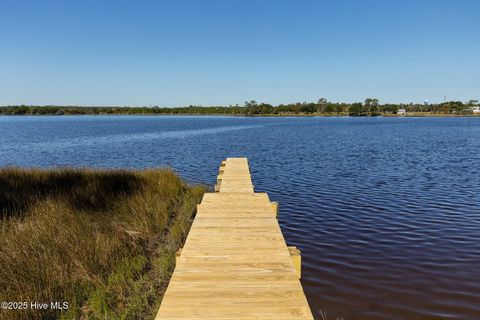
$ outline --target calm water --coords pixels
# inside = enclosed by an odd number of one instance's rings
[[[319,319],[319,310],[326,312],[328,320],[343,317],[347,320],[356,319],[480,319],[480,118],[236,118],[214,117],[0,117],[0,166],[66,166],[125,167],[138,168],[169,165],[190,181],[213,185],[220,161],[227,157],[245,156],[249,158],[256,190],[269,192],[271,200],[280,202],[280,222],[288,243],[300,247],[303,257],[303,285],[312,308]]]

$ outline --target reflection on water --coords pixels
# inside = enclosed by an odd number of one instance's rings
[[[248,129],[260,127],[260,125],[233,125],[231,126],[224,126],[211,128],[184,130],[161,131],[145,133],[134,133],[128,134],[120,133],[97,136],[81,137],[72,137],[55,141],[26,142],[20,145],[17,145],[16,148],[27,149],[35,149],[46,148],[50,150],[54,148],[86,147],[100,144],[107,145],[132,142],[150,141],[164,139],[184,139],[193,136],[216,134],[231,131]]]
[[[298,246],[302,250],[303,262],[302,282],[312,309],[319,318],[319,310],[326,312],[328,320],[342,317],[348,319],[480,319],[480,151],[480,118],[274,118],[81,116],[77,117],[0,117],[0,165],[43,166],[69,165],[111,167],[133,167],[170,166],[190,181],[213,184],[220,161],[229,156],[245,156],[249,158],[256,190],[268,192],[272,200],[280,203],[280,222],[288,243]]]

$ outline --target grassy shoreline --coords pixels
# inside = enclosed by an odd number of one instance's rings
[[[0,301],[52,302],[69,302],[68,310],[0,310],[0,319],[136,319],[153,318],[157,310],[175,264],[175,252],[182,246],[191,224],[196,207],[206,189],[200,186],[189,186],[171,171],[160,169],[136,170],[53,169],[49,170],[37,169],[3,168],[0,172],[0,210],[2,218],[0,222]]]

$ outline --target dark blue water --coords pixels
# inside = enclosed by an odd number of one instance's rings
[[[303,284],[310,304],[318,319],[324,311],[328,320],[343,317],[348,320],[355,319],[480,319],[480,118],[280,118],[83,116],[79,117],[0,117],[0,166],[80,166],[137,168],[167,166],[174,169],[191,182],[214,184],[219,164],[226,157],[249,157],[256,190],[268,192],[272,200],[280,203],[280,222],[288,243],[300,247],[303,258]]]

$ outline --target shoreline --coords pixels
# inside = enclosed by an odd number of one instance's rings
[[[119,319],[124,318],[154,318],[175,267],[175,256],[178,249],[182,247],[196,211],[196,207],[207,190],[205,186],[189,184],[171,170],[158,168],[150,169],[100,169],[83,167],[43,168],[0,167],[0,254],[2,258],[0,272],[0,295],[15,301],[62,301],[67,303],[68,309],[24,309],[17,312],[0,312],[0,319],[26,319],[60,318],[64,319],[97,318]]]
[[[172,116],[185,117],[231,117],[254,118],[259,118],[263,117],[268,118],[278,118],[301,117],[326,117],[324,118],[335,117],[370,118],[407,118],[420,117],[443,118],[471,118],[480,117],[480,113],[476,114],[466,114],[462,115],[450,114],[428,113],[420,113],[394,114],[366,115],[331,114],[266,114],[254,115],[232,114],[225,114],[209,113],[205,114],[185,113],[176,114],[172,113],[164,113],[160,114],[150,113],[140,114],[106,113],[70,114],[0,114],[0,117],[41,117],[52,116],[59,117],[92,116],[133,116],[164,117]]]

